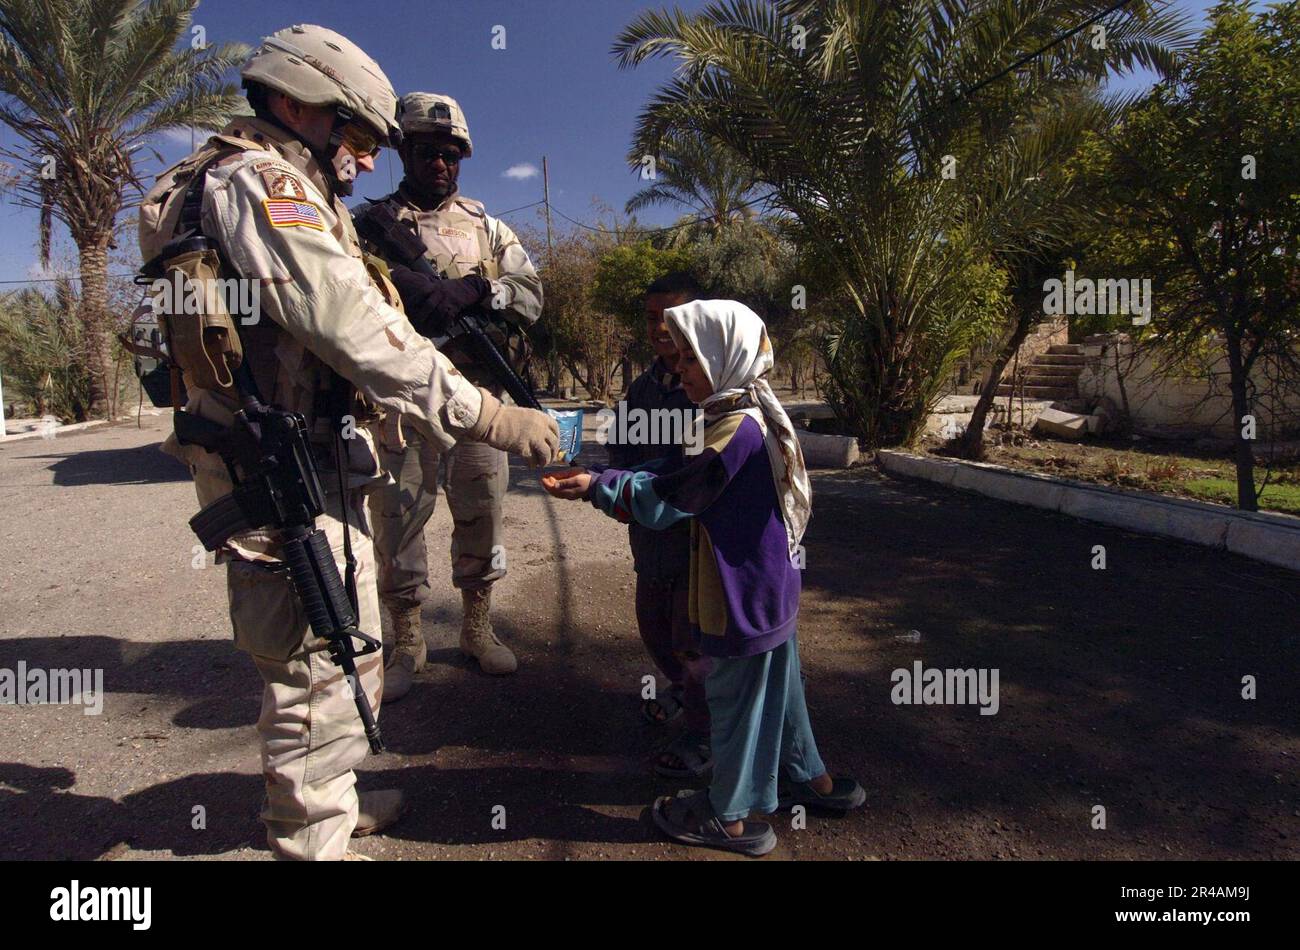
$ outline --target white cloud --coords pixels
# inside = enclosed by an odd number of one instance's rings
[[[540,174],[540,170],[534,165],[530,163],[522,163],[511,166],[502,173],[503,177],[516,180],[526,180],[536,177]]]

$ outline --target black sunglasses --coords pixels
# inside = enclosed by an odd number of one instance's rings
[[[412,146],[412,156],[420,162],[432,163],[436,159],[441,159],[445,165],[450,166],[458,164],[462,157],[460,150],[454,147],[441,147],[427,143],[417,143]]]

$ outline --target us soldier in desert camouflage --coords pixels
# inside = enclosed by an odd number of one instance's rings
[[[218,244],[235,277],[260,281],[260,320],[240,329],[246,361],[264,401],[305,415],[329,497],[326,514],[319,519],[342,573],[345,523],[353,534],[360,629],[377,635],[380,622],[373,548],[366,538],[364,489],[381,478],[372,444],[358,423],[355,439],[332,439],[337,420],[321,414],[331,395],[364,422],[367,402],[398,414],[431,445],[445,451],[461,439],[524,455],[534,465],[551,461],[559,444],[555,424],[542,413],[506,406],[464,377],[405,319],[395,290],[363,255],[341,196],[349,193],[356,173],[370,170],[381,145],[399,140],[395,94],[380,67],[348,39],[319,26],[294,26],[266,38],[241,71],[255,118],[237,118],[193,155],[162,174],[141,208],[140,243],[144,260],[152,260],[177,232],[190,182],[199,181],[202,233]],[[401,806],[399,792],[356,793],[354,769],[368,747],[347,683],[310,630],[280,562],[275,533],[257,530],[235,536],[218,557],[227,564],[228,595],[236,645],[251,655],[265,683],[259,729],[266,786],[265,822],[269,846],[278,858],[341,859],[348,855],[349,836],[378,830],[395,819]],[[164,448],[189,464],[202,506],[232,491],[220,458],[170,438]],[[228,425],[237,406],[232,390],[204,389],[189,379],[189,412]],[[382,664],[377,653],[357,662],[360,681],[376,712],[382,690]],[[350,490],[340,498],[336,466],[343,467]],[[345,445],[348,458],[334,459],[330,445]]]
[[[460,444],[448,451],[390,413],[379,433],[380,457],[395,482],[372,496],[380,579],[380,598],[390,612],[396,642],[385,677],[385,701],[400,699],[410,689],[413,675],[425,665],[427,649],[421,625],[421,606],[430,593],[424,529],[433,512],[440,481],[455,525],[451,540],[452,582],[462,595],[460,649],[489,674],[511,674],[518,666],[513,652],[496,636],[489,618],[492,585],[506,575],[502,506],[509,482],[506,455],[486,444]],[[459,104],[446,95],[418,92],[403,97],[399,113],[404,142],[400,152],[406,174],[397,192],[381,200],[420,238],[427,250],[426,259],[445,280],[436,281],[393,258],[391,248],[374,248],[386,256],[412,322],[431,336],[467,377],[501,397],[502,386],[458,339],[447,337],[457,317],[468,309],[490,315],[486,331],[507,354],[523,339],[517,328],[527,327],[541,316],[543,286],[515,232],[457,189],[461,160],[472,156],[472,140]],[[375,208],[361,207],[357,213],[359,222]]]

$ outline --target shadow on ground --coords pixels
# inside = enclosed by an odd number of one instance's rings
[[[817,478],[815,513],[809,532],[800,639],[815,734],[831,769],[856,775],[868,790],[867,808],[834,826],[828,839],[782,834],[800,856],[837,856],[818,841],[849,841],[851,853],[906,857],[1237,858],[1296,857],[1298,779],[1293,755],[1300,730],[1296,610],[1300,581],[1295,575],[1220,552],[1137,535],[927,486],[885,482],[862,472]],[[582,560],[564,549],[562,516],[547,514],[557,568],[530,578],[500,627],[522,657],[518,675],[498,680],[481,676],[455,651],[447,613],[430,612],[432,661],[408,698],[383,710],[382,725],[392,754],[366,762],[361,785],[405,788],[414,808],[389,837],[400,843],[485,844],[540,840],[562,843],[635,843],[659,840],[645,818],[626,815],[679,784],[655,779],[648,762],[665,735],[639,723],[636,687],[649,666],[635,632],[627,564]],[[5,835],[0,857],[96,857],[119,842],[183,854],[216,854],[261,838],[253,817],[262,795],[258,776],[209,772],[151,786],[118,802],[75,795],[73,769],[0,765],[0,801],[21,835]],[[134,645],[93,637],[0,643],[0,666],[18,657],[59,666],[105,666],[109,692],[168,693],[188,700],[173,722],[191,728],[248,727],[256,717],[259,683],[250,663],[222,639]],[[998,669],[1000,709],[986,717],[975,706],[908,706],[890,701],[893,670],[925,667]],[[209,811],[206,835],[190,830],[191,809],[201,803]],[[1258,700],[1242,699],[1242,676],[1258,677]],[[1093,546],[1106,547],[1107,569],[1092,570]],[[507,828],[490,825],[494,805],[506,808]],[[1092,828],[1097,805],[1106,809],[1106,831]]]
[[[192,477],[184,464],[160,451],[160,443],[130,448],[97,450],[59,454],[23,456],[31,459],[52,460],[48,468],[53,474],[53,485],[60,486],[115,485],[149,484],[167,482],[189,481]]]

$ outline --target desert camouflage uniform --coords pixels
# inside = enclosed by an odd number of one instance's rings
[[[316,401],[334,370],[353,383],[367,400],[400,415],[429,444],[445,451],[476,422],[483,400],[474,386],[409,325],[382,267],[366,264],[345,206],[335,197],[311,153],[275,125],[255,119],[237,119],[195,155],[230,153],[208,172],[202,207],[203,232],[220,246],[236,276],[260,280],[260,322],[240,329],[247,359],[265,402],[306,415],[320,463],[331,466],[320,477],[329,494],[326,514],[316,522],[327,535],[342,574],[343,519],[352,527],[360,629],[376,637],[380,629],[376,570],[365,513],[364,489],[382,479],[369,435],[359,423],[356,438],[345,440],[352,509],[344,513],[330,452],[330,420],[315,418]],[[227,564],[228,595],[236,645],[251,655],[265,683],[259,722],[267,800],[263,814],[269,846],[278,858],[342,859],[359,810],[353,768],[367,755],[367,743],[344,676],[311,632],[279,560],[276,537],[266,530],[236,535],[218,557]],[[141,209],[141,251],[147,261],[173,236],[159,225],[196,165],[194,156],[162,174]],[[182,446],[172,436],[163,449],[186,462],[194,476],[199,503],[204,506],[228,493],[232,487],[221,459],[195,446]],[[321,224],[276,225],[266,200],[294,198],[315,206]],[[228,425],[234,406],[223,394],[191,387],[188,411]],[[383,674],[380,653],[357,661],[361,684],[378,714]]]
[[[435,508],[438,486],[442,485],[453,520],[451,551],[453,586],[465,590],[488,587],[506,575],[502,508],[509,481],[506,454],[482,443],[462,443],[447,451],[429,444],[391,413],[379,429],[380,460],[395,481],[375,492],[372,499],[381,600],[395,612],[420,606],[429,597],[428,558],[424,530]],[[491,281],[495,313],[523,328],[541,317],[542,286],[533,264],[511,228],[486,214],[483,204],[455,193],[433,211],[423,211],[400,189],[389,198],[399,204],[398,217],[418,231],[435,271],[452,279],[475,274]],[[474,364],[443,336],[434,340],[473,382],[501,397],[504,390],[486,370]]]

